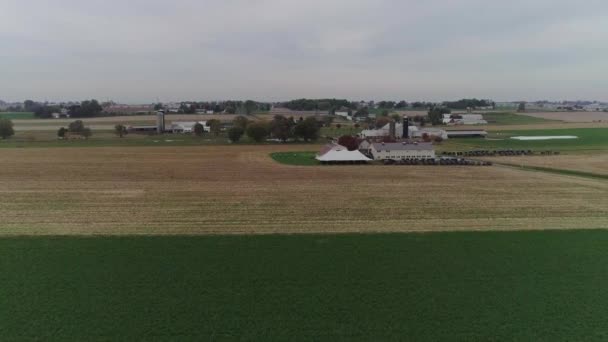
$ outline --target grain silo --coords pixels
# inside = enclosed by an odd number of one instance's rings
[[[165,130],[165,115],[164,111],[157,111],[157,133],[159,134],[163,134]]]
[[[408,117],[404,115],[402,124],[403,128],[403,136],[402,134],[403,139],[409,139],[409,124],[410,122]]]

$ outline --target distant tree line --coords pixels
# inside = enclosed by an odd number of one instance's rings
[[[215,113],[250,115],[256,112],[265,112],[271,110],[271,104],[269,103],[257,102],[252,100],[240,101],[234,101],[230,100],[228,101],[202,102],[193,101],[183,102],[179,105],[178,113],[185,114],[194,114],[198,111],[209,111]],[[162,103],[157,103],[154,107],[155,110],[167,109]]]
[[[70,117],[79,118],[86,118],[99,116],[103,110],[103,108],[96,99],[82,101],[80,104],[62,105],[64,106],[49,105],[46,103],[40,103],[30,100],[23,101],[23,111],[28,112],[33,112],[36,117],[41,118],[51,118],[53,113],[59,113],[63,110],[66,110]]]
[[[463,110],[469,108],[475,109],[481,107],[495,107],[495,102],[488,100],[481,100],[473,98],[474,99],[463,99],[456,101],[449,101],[443,102],[443,106],[448,108],[455,109]]]
[[[330,112],[334,113],[339,110],[345,109],[349,109],[353,110],[358,108],[358,104],[344,99],[303,99],[305,98],[288,101],[280,104],[281,106],[292,110],[303,111],[314,111],[316,110],[326,112]]]
[[[307,142],[316,140],[319,136],[320,128],[325,124],[313,117],[303,118],[296,120],[292,117],[287,118],[281,115],[275,115],[271,121],[251,121],[243,116],[239,116],[233,120],[232,126],[228,131],[228,137],[233,142],[239,142],[243,135],[247,135],[252,140],[256,142],[262,142],[269,138],[276,139],[282,142],[286,142],[290,140],[303,140]]]

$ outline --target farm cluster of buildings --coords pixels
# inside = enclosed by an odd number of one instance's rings
[[[357,150],[349,150],[345,147],[335,143],[327,145],[322,149],[315,158],[322,163],[364,163],[374,160],[391,160],[395,161],[404,160],[408,160],[435,159],[436,156],[433,143],[420,141],[416,138],[421,136],[420,131],[414,126],[409,125],[410,121],[407,117],[403,117],[403,124],[397,124],[393,122],[386,127],[378,130],[369,130],[362,132],[361,137],[363,140],[360,142]],[[382,141],[389,137],[392,142]],[[427,134],[432,131],[426,131]],[[432,132],[442,134],[437,132]]]

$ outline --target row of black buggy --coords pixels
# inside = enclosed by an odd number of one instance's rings
[[[384,160],[384,165],[436,165],[447,166],[451,165],[472,166],[491,166],[493,162],[485,161],[481,161],[469,160],[461,158],[449,158],[441,157],[443,158],[427,159],[411,159],[391,160],[393,159]]]
[[[505,149],[501,150],[477,150],[454,152],[442,152],[442,155],[446,156],[459,157],[469,157],[492,156],[518,156],[533,155],[536,153],[531,150],[522,150]],[[561,153],[557,151],[541,151],[540,154],[543,155],[558,155]]]

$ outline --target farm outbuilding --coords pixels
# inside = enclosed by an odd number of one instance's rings
[[[200,123],[204,128],[205,132],[209,132],[210,128],[206,125],[206,121],[194,121],[192,122],[172,122],[170,130],[174,133],[190,133],[194,132],[194,126],[198,123]]]
[[[414,159],[435,159],[435,151],[432,143],[420,142],[398,142],[396,143],[372,143],[370,147],[370,152],[375,160],[391,160]]]
[[[333,143],[325,146],[320,151],[315,158],[322,163],[366,163],[372,160],[367,157],[357,150],[350,151],[345,147],[338,144]]]

